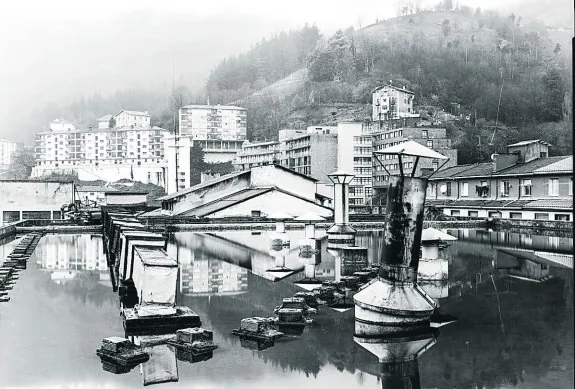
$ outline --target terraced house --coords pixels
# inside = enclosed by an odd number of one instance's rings
[[[573,156],[548,157],[549,144],[540,140],[530,140],[521,142],[507,146],[507,154],[492,154],[492,162],[455,166],[436,172],[429,180],[426,205],[439,208],[447,215],[469,217],[491,217],[515,219],[572,221],[573,201]]]

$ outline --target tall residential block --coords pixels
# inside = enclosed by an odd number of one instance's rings
[[[32,177],[39,177],[49,175],[53,173],[77,175],[80,180],[102,180],[112,182],[122,179],[128,179],[165,186],[166,170],[167,166],[164,153],[164,139],[168,131],[158,127],[143,127],[131,125],[127,127],[78,129],[72,124],[62,121],[53,121],[48,129],[37,134],[35,147],[36,165],[32,171]],[[124,113],[132,111],[122,111]]]
[[[10,165],[13,161],[14,154],[16,153],[19,148],[19,144],[13,141],[2,139],[0,139],[0,170],[4,170],[8,169]]]

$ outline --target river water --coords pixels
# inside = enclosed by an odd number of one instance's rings
[[[230,334],[243,317],[271,316],[274,307],[301,289],[297,283],[304,275],[296,247],[304,232],[291,231],[291,248],[279,254],[269,250],[269,233],[221,232],[206,234],[179,232],[169,237],[168,252],[179,260],[180,269],[176,301],[193,309],[201,318],[204,327],[212,330],[218,347],[210,360],[194,363],[178,360],[174,354],[169,365],[173,382],[160,385],[164,387],[223,388],[408,388],[572,388],[574,383],[573,356],[573,239],[475,230],[447,231],[459,239],[440,252],[440,257],[448,261],[449,281],[425,285],[426,291],[439,300],[441,312],[455,316],[458,320],[441,328],[436,343],[418,358],[408,386],[392,386],[388,371],[382,368],[376,356],[354,342],[354,312],[321,307],[315,324],[306,328],[301,336],[292,336],[263,351],[257,350]],[[11,301],[0,304],[0,388],[109,388],[142,387],[144,381],[140,365],[124,375],[105,371],[95,352],[104,337],[124,335],[117,294],[113,292],[100,235],[45,235],[10,294]],[[323,238],[315,269],[316,278],[328,280],[337,277],[337,260],[328,253]],[[361,232],[356,243],[368,248],[369,262],[378,262],[383,237],[377,232]],[[0,254],[5,257],[15,242],[0,242]],[[283,272],[268,272],[278,264],[289,270]]]

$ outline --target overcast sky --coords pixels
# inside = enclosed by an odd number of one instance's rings
[[[397,15],[397,0],[292,0],[288,1],[228,0],[197,1],[186,0],[0,0],[0,115],[3,119],[0,137],[12,135],[11,127],[32,107],[39,107],[51,101],[61,103],[82,95],[89,96],[96,92],[106,94],[119,89],[153,87],[171,82],[173,55],[176,62],[176,78],[192,87],[202,86],[210,69],[224,57],[244,51],[263,37],[282,30],[315,23],[324,34],[331,34],[335,29],[368,24]],[[467,0],[459,2],[473,7],[498,8],[520,0]],[[421,0],[423,7],[439,2]]]

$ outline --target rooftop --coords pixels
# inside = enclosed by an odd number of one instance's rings
[[[117,115],[122,114],[120,113],[124,112],[130,115],[139,116],[143,116],[150,117],[151,115],[146,111],[137,111],[125,110],[121,110]]]
[[[531,144],[536,143],[540,143],[549,146],[551,146],[551,144],[547,142],[543,141],[539,139],[535,139],[537,140],[529,140],[523,141],[516,143],[508,145],[507,147],[511,147],[522,146]]]
[[[110,192],[118,192],[118,190],[112,187],[100,186],[93,186],[88,185],[84,186],[78,186],[77,189],[78,192],[105,192],[103,193]]]
[[[110,114],[106,114],[108,115],[105,115],[97,119],[98,122],[109,122],[109,120],[114,116]]]
[[[389,88],[397,90],[403,92],[411,94],[415,95],[413,94],[415,93],[404,88],[406,87],[401,88],[391,85],[383,85],[385,86],[378,87],[373,90],[372,93],[382,89],[385,88]]]
[[[244,108],[236,106],[216,105],[187,105],[180,108],[184,108],[203,109],[215,109],[234,110],[246,110],[246,108]]]

